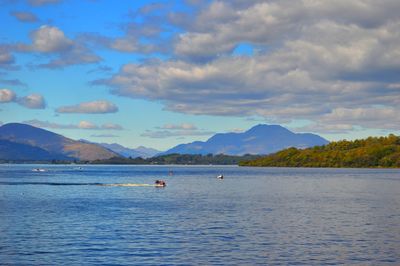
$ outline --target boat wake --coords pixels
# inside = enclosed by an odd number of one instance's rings
[[[164,187],[164,186],[156,184],[147,184],[127,183],[116,183],[112,184],[102,183],[74,183],[54,182],[0,182],[0,185],[38,185],[59,186],[100,186],[121,187]]]
[[[101,184],[101,186],[105,186],[122,187],[164,187],[163,185],[155,184],[144,184],[128,183],[119,183],[115,184]]]

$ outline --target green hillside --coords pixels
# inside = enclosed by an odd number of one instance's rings
[[[255,166],[278,167],[343,167],[366,168],[370,167],[395,168],[400,168],[400,137],[391,134],[387,137],[370,137],[366,139],[350,141],[345,140],[331,143],[323,146],[318,146],[311,148],[303,149],[289,148],[281,151],[255,160],[246,161],[239,164],[242,166]]]

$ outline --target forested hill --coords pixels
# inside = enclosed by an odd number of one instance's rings
[[[400,137],[391,134],[387,137],[370,137],[366,139],[350,141],[345,140],[336,142],[332,142],[327,145],[304,149],[289,148],[273,154],[254,160],[239,163],[242,166],[257,166],[280,167],[343,167],[366,168],[372,167],[393,168],[400,168]]]

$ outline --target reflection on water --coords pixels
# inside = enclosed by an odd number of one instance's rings
[[[71,166],[57,166],[1,165],[0,173],[0,264],[10,265],[45,264],[143,264],[155,265],[164,264],[194,264],[198,265],[225,264],[236,265],[279,264],[321,265],[325,264],[400,265],[400,179],[399,170],[249,168],[205,166],[86,166],[78,170]],[[128,184],[153,186],[155,179],[165,179],[168,186],[162,189],[144,186],[103,186]],[[35,168],[46,169],[46,172],[31,172]],[[215,178],[220,174],[224,175],[223,181]]]

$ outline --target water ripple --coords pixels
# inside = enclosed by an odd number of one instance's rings
[[[38,166],[48,171],[43,173],[31,172],[32,166],[0,166],[0,264],[9,265],[139,265],[368,265],[400,265],[400,259],[400,179],[399,170],[315,169],[287,169],[222,167],[140,166],[89,166],[77,172],[69,166]],[[155,179],[165,179],[169,185],[163,189],[152,189],[118,186],[103,186],[110,184],[152,184]],[[214,177],[221,173],[226,177],[222,182]],[[174,176],[167,176],[170,170],[174,171]]]

